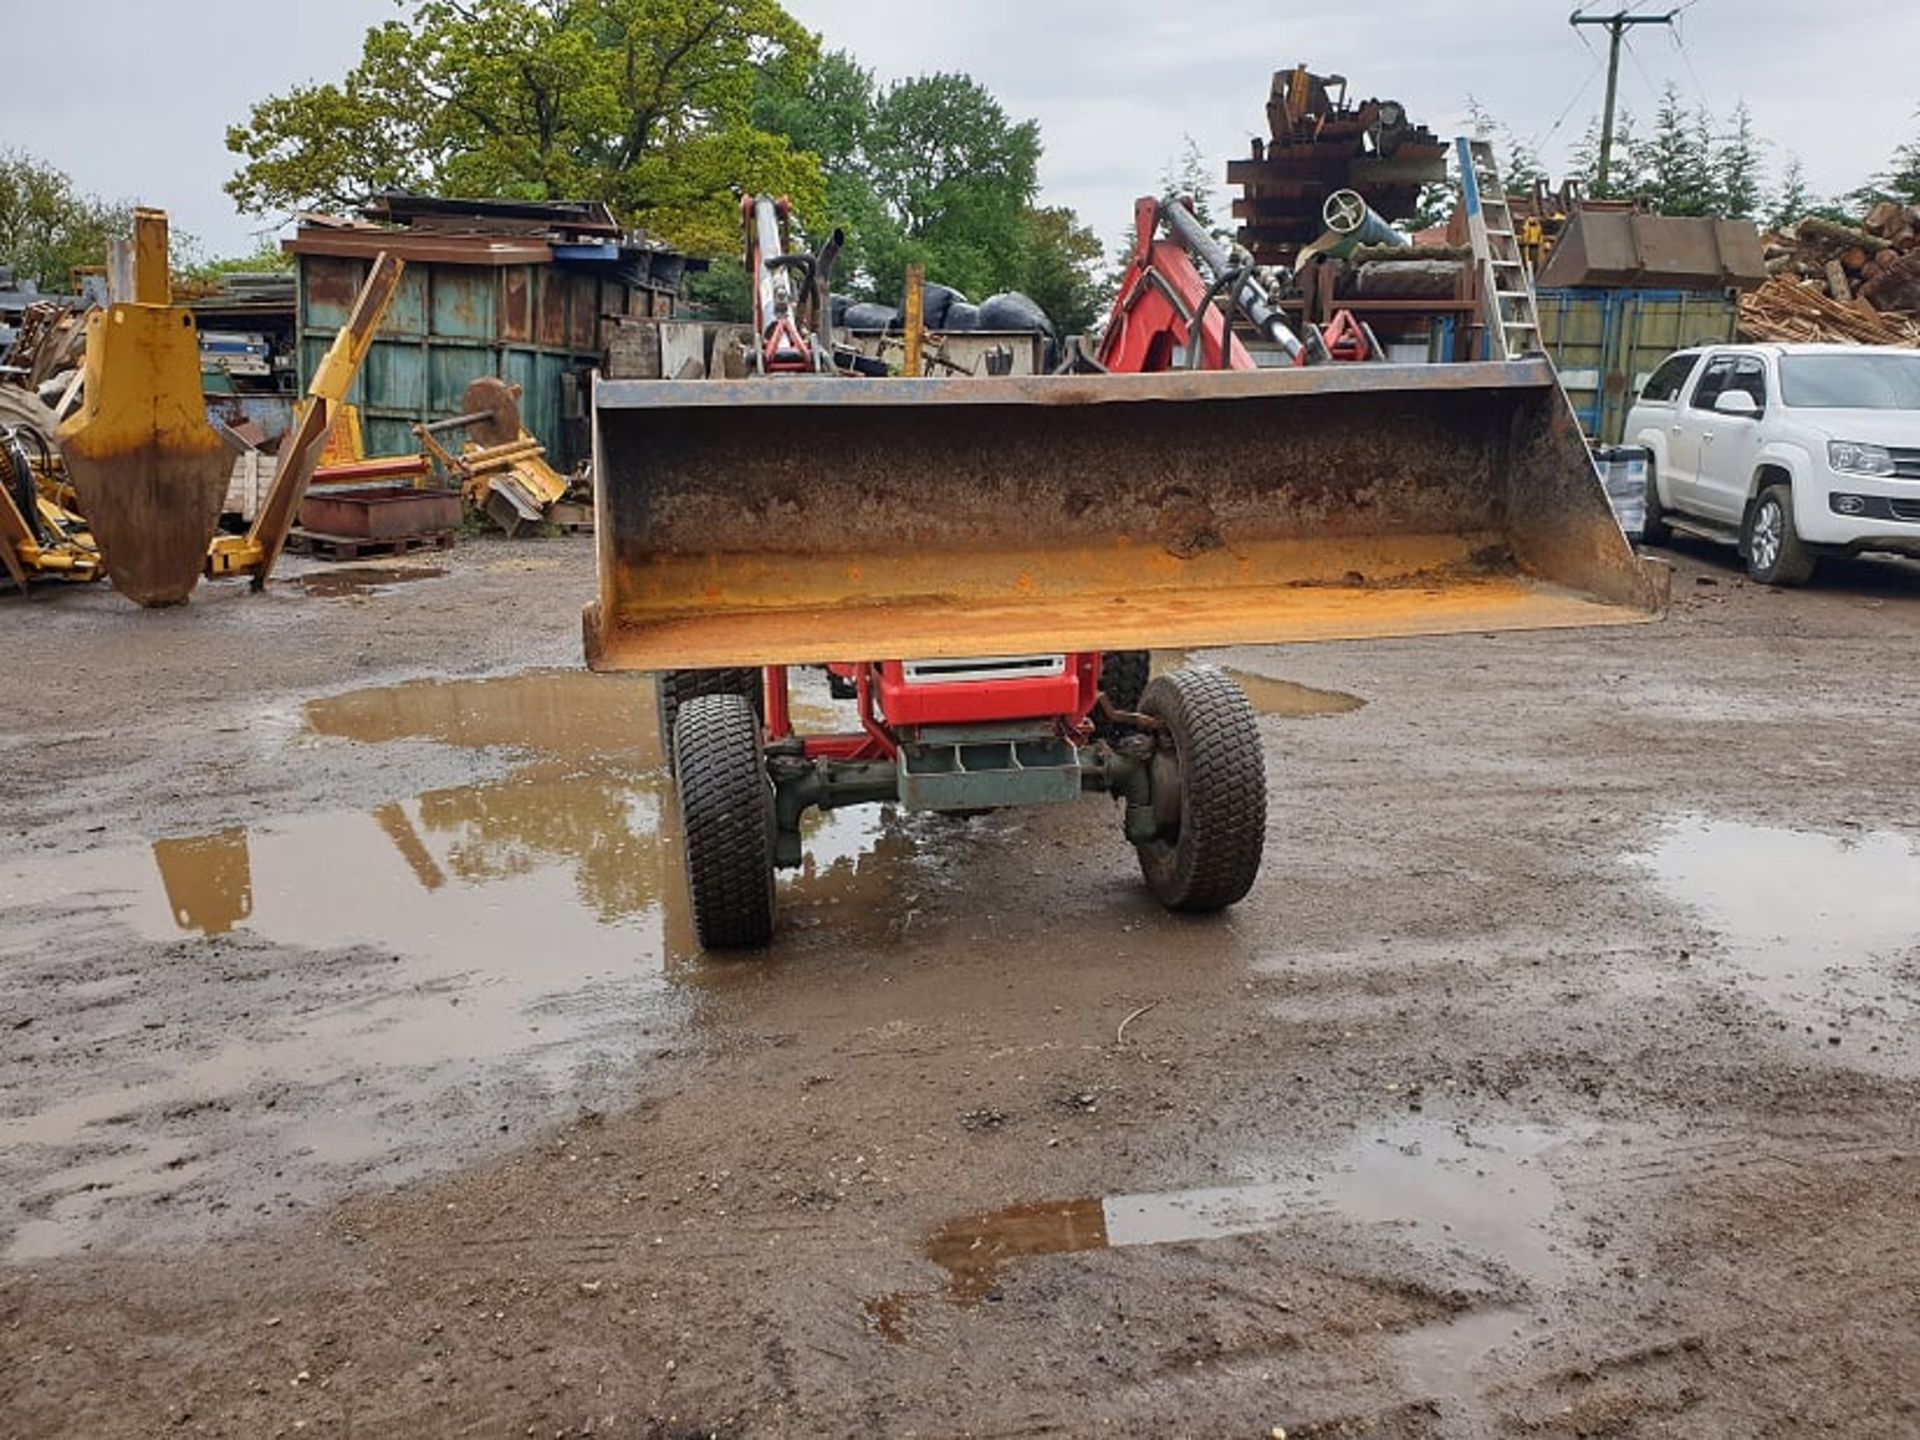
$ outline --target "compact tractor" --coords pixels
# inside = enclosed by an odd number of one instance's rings
[[[1142,201],[1133,258],[1091,373],[979,378],[865,378],[824,339],[832,253],[790,255],[784,204],[759,196],[743,202],[757,339],[744,380],[598,382],[593,395],[600,596],[584,617],[588,661],[597,670],[652,670],[678,792],[696,933],[707,948],[764,946],[775,932],[775,871],[802,864],[804,812],[872,802],[951,813],[1112,795],[1150,891],[1173,910],[1216,911],[1245,897],[1259,873],[1266,836],[1268,784],[1255,712],[1223,671],[1199,664],[1147,679],[1150,649],[1616,623],[1651,614],[1654,592],[1621,535],[1547,361],[1405,366],[1381,362],[1361,326],[1295,336],[1271,300],[1268,278],[1211,240],[1183,207]],[[857,707],[858,728],[834,735],[798,732],[788,678],[798,666],[822,666]],[[1238,318],[1277,363],[1261,367],[1234,331]]]

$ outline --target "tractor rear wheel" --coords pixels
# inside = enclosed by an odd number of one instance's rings
[[[1172,740],[1172,755],[1163,752],[1154,762],[1153,789],[1160,834],[1136,848],[1143,874],[1154,895],[1169,909],[1197,912],[1216,911],[1241,900],[1250,891],[1262,862],[1266,817],[1266,787],[1263,750],[1255,712],[1242,691],[1222,672],[1213,666],[1198,666],[1160,675],[1146,687],[1139,709],[1165,723]]]
[[[756,668],[725,668],[658,671],[655,677],[655,697],[661,748],[671,773],[675,773],[674,748],[675,721],[681,707],[693,697],[708,695],[738,695],[748,699],[757,715],[763,718],[764,694],[761,671]]]
[[[1142,650],[1102,653],[1099,686],[1116,710],[1137,711],[1149,680],[1152,652]]]
[[[775,795],[765,767],[760,719],[744,695],[720,694],[693,696],[678,707],[673,741],[684,849],[696,936],[705,949],[758,948],[772,939],[775,911]]]

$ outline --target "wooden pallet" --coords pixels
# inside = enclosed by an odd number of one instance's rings
[[[592,505],[569,501],[560,501],[549,507],[547,522],[562,534],[592,533],[594,529],[594,511]]]
[[[369,556],[397,556],[428,549],[449,549],[455,544],[455,531],[448,530],[396,537],[378,538],[322,534],[297,527],[289,532],[286,549],[325,560],[350,561]]]

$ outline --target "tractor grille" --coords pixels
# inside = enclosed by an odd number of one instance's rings
[[[1906,448],[1892,448],[1889,452],[1893,461],[1895,474],[1899,479],[1920,479],[1920,449]]]

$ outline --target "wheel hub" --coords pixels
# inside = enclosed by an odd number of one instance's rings
[[[1770,502],[1762,505],[1756,515],[1750,544],[1756,565],[1762,569],[1770,569],[1778,557],[1781,542],[1782,518],[1778,506]]]

